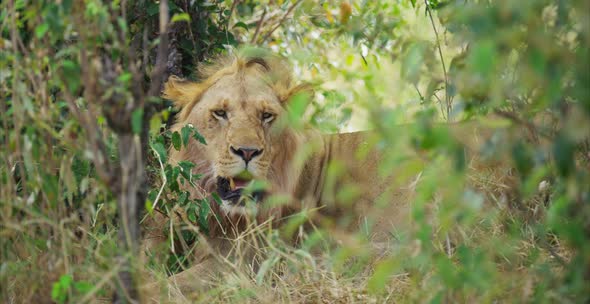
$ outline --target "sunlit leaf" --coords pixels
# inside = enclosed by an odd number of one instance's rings
[[[186,13],[181,13],[177,14],[174,14],[171,19],[171,23],[183,21],[190,22],[190,15]]]
[[[406,52],[402,61],[402,68],[401,73],[402,77],[411,83],[417,83],[420,77],[421,73],[422,66],[424,61],[424,54],[426,50],[426,44],[423,42],[418,42],[411,44]]]
[[[37,38],[42,38],[46,34],[49,29],[49,25],[47,23],[43,23],[39,25],[35,28],[35,34]]]

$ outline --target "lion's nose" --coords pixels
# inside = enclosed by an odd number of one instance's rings
[[[262,149],[248,148],[239,148],[237,149],[233,147],[230,147],[231,151],[235,154],[239,156],[247,163],[255,157],[261,154],[263,150]]]

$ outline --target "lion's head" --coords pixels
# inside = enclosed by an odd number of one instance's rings
[[[173,101],[181,109],[173,130],[179,130],[187,124],[192,124],[203,136],[208,144],[204,145],[193,142],[181,151],[171,153],[171,161],[189,160],[196,164],[198,172],[206,174],[200,182],[204,192],[201,196],[216,191],[222,199],[224,209],[234,212],[243,212],[242,188],[253,179],[265,181],[270,185],[270,191],[288,194],[292,193],[296,182],[297,170],[289,165],[300,140],[300,136],[289,128],[277,128],[277,123],[286,112],[285,105],[293,95],[306,89],[307,85],[294,85],[289,67],[280,57],[258,49],[243,49],[238,52],[221,57],[213,64],[200,66],[198,71],[202,82],[189,82],[172,76],[165,85],[163,96]]]

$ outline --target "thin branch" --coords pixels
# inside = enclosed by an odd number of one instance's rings
[[[251,44],[254,44],[256,41],[265,17],[267,13],[267,9],[265,8],[259,20],[258,20],[256,29],[254,34],[251,40]]]
[[[442,52],[439,36],[429,5],[428,0],[423,0],[426,6],[426,10],[429,16],[431,23],[433,29],[435,34],[437,46],[438,51],[442,66],[444,75],[445,85],[445,91],[446,113],[446,118],[448,122],[450,119],[450,113],[452,105],[451,104],[452,102],[449,95],[449,84],[447,71],[446,66]]]
[[[276,29],[281,26],[286,19],[298,4],[302,2],[302,0],[299,0],[293,4],[288,10],[285,14],[276,25],[276,26],[269,31],[263,38],[261,42],[263,43],[264,42],[269,38]]]
[[[232,3],[229,14],[227,17],[226,26],[226,30],[229,26],[229,24],[234,11],[236,7],[241,1],[242,0],[233,0]]]
[[[424,97],[421,93],[417,85],[414,83],[413,85],[419,96],[422,102],[425,102],[425,98]]]
[[[166,0],[162,0],[160,3],[160,24],[159,28],[160,32],[160,38],[155,66],[151,76],[151,83],[149,88],[147,98],[151,97],[158,96],[160,92],[163,79],[166,69],[166,65],[168,57],[168,32],[169,24],[168,7],[168,3]]]
[[[164,166],[161,159],[160,155],[154,150],[156,153],[161,170],[163,181],[161,188],[160,188],[158,193],[152,206],[153,209],[157,208],[156,207],[162,192],[167,182],[167,178],[165,173]]]
[[[283,11],[279,9],[269,12],[267,12],[266,21],[268,22],[271,20],[276,19],[281,15]],[[242,22],[249,26],[256,24],[260,18],[259,16],[254,15],[251,18],[246,20],[242,20]]]
[[[447,115],[444,113],[446,112],[444,108],[445,106],[444,102],[443,102],[437,94],[437,92],[434,92],[433,95],[437,100],[439,104],[440,108],[441,114],[442,115],[444,120],[447,120]]]
[[[525,127],[529,132],[531,136],[533,141],[538,142],[539,138],[538,138],[540,134],[543,138],[552,139],[549,135],[544,132],[541,132],[538,127],[534,124],[530,122],[523,119],[516,114],[512,112],[500,110],[495,110],[494,113],[504,118],[506,118],[516,123]]]
[[[188,31],[191,39],[190,39],[194,49],[197,53],[199,50],[199,49],[197,46],[196,39],[192,30],[192,27],[190,23],[188,23],[187,26]],[[189,7],[188,0],[183,1],[184,7],[186,13],[189,13]],[[232,12],[233,10],[233,5],[232,7]],[[191,23],[192,21],[192,16],[191,18]]]

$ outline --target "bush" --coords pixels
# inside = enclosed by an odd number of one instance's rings
[[[300,78],[315,83],[316,97],[303,112],[310,125],[327,132],[372,128],[381,144],[412,149],[387,153],[382,171],[400,169],[408,176],[420,173],[412,208],[416,229],[407,232],[384,251],[359,250],[355,243],[336,246],[324,238],[331,232],[325,227],[306,232],[297,246],[283,242],[275,229],[263,236],[268,245],[259,270],[252,278],[241,272],[197,300],[237,301],[454,302],[523,302],[588,301],[590,270],[590,21],[588,1],[503,0],[495,1],[278,1],[170,1],[164,10],[154,1],[103,2],[98,0],[66,1],[5,1],[0,4],[0,91],[1,157],[0,174],[1,240],[0,291],[5,302],[82,302],[99,300],[126,286],[124,273],[138,275],[139,264],[128,256],[138,244],[125,242],[126,224],[119,185],[132,150],[140,154],[137,160],[136,198],[135,221],[171,211],[177,205],[193,214],[189,221],[206,232],[207,202],[191,200],[177,185],[189,164],[166,165],[167,149],[186,145],[188,135],[200,139],[197,130],[166,131],[175,114],[170,102],[158,98],[161,83],[169,74],[194,79],[196,65],[235,45],[253,43],[290,57]],[[464,144],[451,139],[454,124],[488,128],[492,132],[472,156],[504,165],[474,168],[464,153]],[[190,255],[172,254],[168,243],[162,257],[153,257],[151,272],[164,277],[192,265]],[[195,231],[180,225],[173,241],[199,243]],[[410,155],[419,154],[429,165],[420,167],[403,162]],[[159,32],[161,12],[172,17],[166,36]],[[362,240],[362,231],[350,238]],[[169,182],[161,188],[163,176]]]

